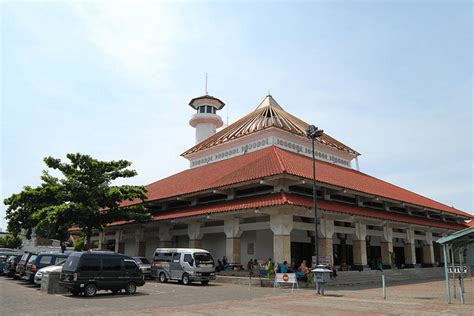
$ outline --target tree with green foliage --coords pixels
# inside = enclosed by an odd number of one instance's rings
[[[99,161],[90,156],[78,153],[76,154],[68,154],[69,163],[64,163],[59,159],[47,156],[44,161],[48,167],[61,173],[62,178],[55,178],[45,171],[42,178],[44,184],[37,188],[25,187],[24,191],[5,200],[5,204],[10,205],[7,209],[7,218],[9,222],[9,228],[30,230],[34,228],[48,232],[57,232],[62,237],[70,227],[76,226],[80,228],[86,239],[86,249],[90,249],[93,230],[102,230],[108,224],[117,220],[138,221],[145,221],[149,219],[150,215],[142,203],[146,198],[146,190],[143,186],[123,185],[112,185],[113,181],[122,178],[130,178],[136,175],[136,171],[127,168],[132,164],[126,160],[110,161]],[[124,204],[128,201],[138,202],[128,205]]]
[[[68,237],[68,224],[67,220],[59,218],[53,220],[51,214],[48,212],[53,206],[64,202],[65,190],[57,178],[53,177],[44,171],[41,178],[42,182],[40,186],[33,188],[29,186],[25,186],[21,192],[13,195],[3,201],[7,205],[6,218],[8,221],[8,231],[18,235],[23,231],[29,240],[33,231],[38,235],[46,238],[59,240],[63,253],[65,249],[65,242]]]
[[[78,239],[74,242],[74,251],[80,251],[84,250],[85,244],[84,238],[82,237]]]
[[[14,249],[20,248],[22,245],[22,240],[20,237],[13,235],[9,234],[2,237],[0,237],[0,243],[1,247],[7,248]]]

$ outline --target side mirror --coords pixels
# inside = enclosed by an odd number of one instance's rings
[[[189,262],[190,266],[194,266],[194,259],[190,259],[192,260]]]

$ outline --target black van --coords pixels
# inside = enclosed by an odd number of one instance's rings
[[[88,297],[94,296],[98,290],[109,290],[116,294],[123,289],[129,294],[135,294],[137,286],[143,286],[145,282],[144,277],[134,259],[124,255],[106,251],[89,251],[87,252],[75,252],[71,253],[63,266],[60,278],[60,285],[70,290],[73,295],[78,295],[82,293]]]

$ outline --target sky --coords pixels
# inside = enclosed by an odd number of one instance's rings
[[[473,7],[470,1],[199,1],[152,2],[140,1],[118,2],[19,1],[1,1],[1,156],[0,200],[22,190],[23,185],[39,185],[45,155],[64,158],[67,153],[82,152],[102,160],[128,159],[139,175],[122,183],[147,184],[188,168],[188,161],[178,155],[194,145],[194,129],[187,124],[194,111],[187,105],[191,98],[205,93],[205,73],[209,74],[208,92],[224,101],[227,106],[219,112],[224,121],[231,123],[253,110],[269,91],[285,110],[314,125],[361,153],[360,162],[361,171],[470,213],[474,213],[473,180],[474,169],[472,72],[473,40],[472,35]],[[0,228],[6,229],[5,206],[0,204]]]

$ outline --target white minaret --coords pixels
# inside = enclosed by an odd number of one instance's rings
[[[216,114],[217,111],[222,109],[225,105],[222,101],[212,96],[206,94],[206,95],[192,99],[189,104],[192,107],[198,112],[193,115],[189,122],[190,125],[196,129],[195,140],[196,138],[196,144],[200,143],[204,140],[216,133],[216,129],[222,126],[223,122],[220,116]]]

